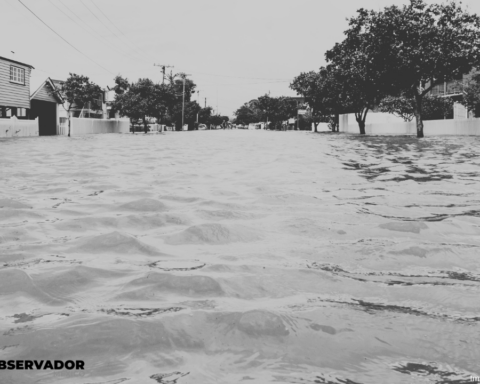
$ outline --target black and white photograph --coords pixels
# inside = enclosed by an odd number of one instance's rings
[[[463,384],[480,382],[480,1],[473,0],[0,0],[0,371],[0,384]]]

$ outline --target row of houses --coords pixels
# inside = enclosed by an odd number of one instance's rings
[[[20,120],[38,120],[38,135],[56,135],[65,128],[68,119],[67,112],[63,107],[64,101],[57,91],[64,81],[47,78],[34,93],[30,93],[30,79],[33,66],[28,64],[0,56],[0,119],[9,119],[14,117]],[[110,104],[113,99],[111,91],[105,90],[98,99],[100,110],[84,109],[78,109],[72,108],[73,117],[86,117],[104,119],[111,117]]]

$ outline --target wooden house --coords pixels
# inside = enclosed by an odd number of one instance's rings
[[[22,63],[8,58],[0,57],[0,118],[9,118],[13,116],[22,119],[27,119],[30,107],[30,82],[31,70],[35,68],[28,64]]]

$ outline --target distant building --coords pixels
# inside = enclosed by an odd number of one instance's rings
[[[28,64],[22,63],[8,58],[0,57],[0,118],[8,118],[15,116],[20,119],[27,119],[30,107],[30,82],[31,70],[35,68]]]
[[[475,113],[473,111],[469,111],[461,104],[459,102],[462,98],[464,86],[471,80],[473,74],[478,71],[474,69],[468,74],[464,74],[453,79],[448,81],[439,81],[434,85],[428,95],[442,97],[449,97],[453,99],[455,103],[454,102],[453,119],[460,119],[471,118],[475,117]]]

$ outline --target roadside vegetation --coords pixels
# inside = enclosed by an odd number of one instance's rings
[[[453,99],[431,96],[431,90],[436,84],[455,80],[480,68],[480,17],[463,9],[461,3],[428,4],[423,0],[411,0],[408,5],[387,7],[380,11],[359,9],[356,15],[348,20],[348,29],[344,32],[345,38],[325,53],[326,65],[318,70],[302,73],[294,78],[290,86],[308,105],[309,118],[316,132],[319,122],[329,122],[333,132],[338,128],[338,114],[354,113],[361,134],[365,134],[365,125],[369,111],[376,110],[392,113],[408,121],[415,119],[418,139],[424,137],[423,120],[448,118],[453,115]],[[278,125],[278,120],[296,116],[287,108],[278,106],[270,108],[261,103],[245,103],[236,111],[236,120],[244,124],[269,120]],[[463,89],[463,94],[458,101],[466,106],[468,110],[480,112],[480,75],[473,75]],[[276,104],[282,104],[279,97]]]

